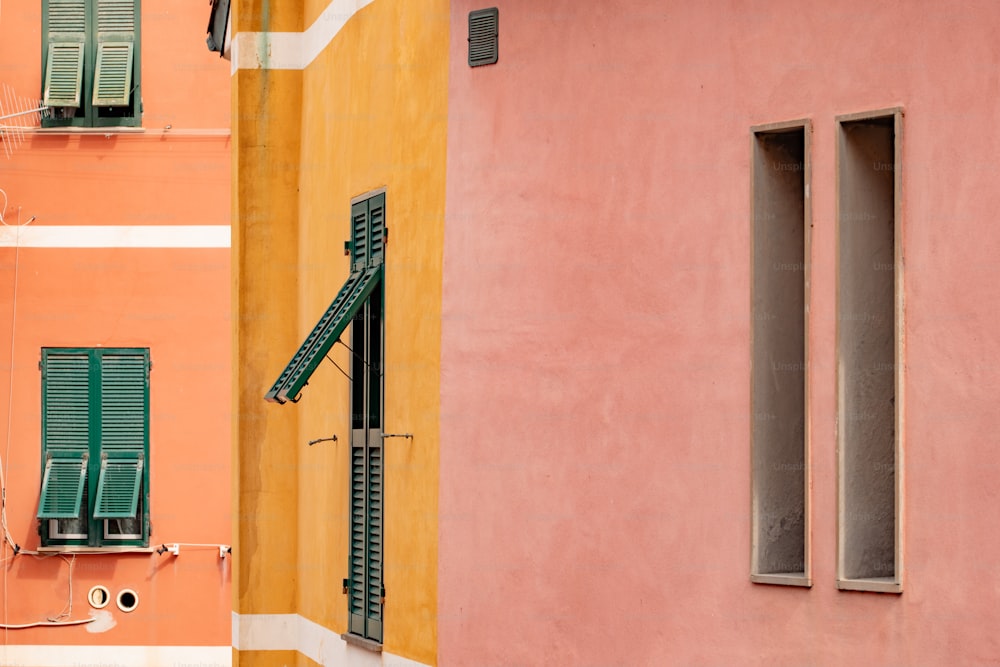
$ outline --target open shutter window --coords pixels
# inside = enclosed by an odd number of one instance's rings
[[[135,0],[97,0],[97,50],[93,96],[93,105],[98,106],[127,106],[130,102],[133,73],[134,45],[136,33]]]
[[[43,7],[45,12],[45,37],[47,44],[45,51],[46,60],[44,77],[43,104],[55,107],[81,107],[82,78],[86,36],[86,0],[49,0]]]
[[[94,512],[94,519],[133,518],[136,514],[143,467],[143,459],[141,455],[135,459],[112,459],[102,455],[101,467]]]
[[[87,455],[74,457],[56,457],[49,454],[46,461],[43,478],[37,518],[46,519],[75,518],[79,516],[84,484],[86,477]]]
[[[265,396],[268,401],[283,403],[288,400],[297,401],[299,393],[308,382],[311,376],[351,321],[380,282],[382,274],[382,266],[369,267],[364,273],[352,273],[333,301]]]

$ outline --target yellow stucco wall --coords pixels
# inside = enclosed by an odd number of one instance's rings
[[[304,71],[239,71],[234,79],[235,212],[234,235],[236,327],[235,456],[239,578],[234,609],[243,614],[297,613],[339,634],[347,630],[346,596],[340,593],[348,555],[349,405],[347,379],[328,362],[315,371],[298,404],[275,405],[263,402],[264,393],[339,290],[349,270],[342,246],[349,235],[350,198],[385,187],[388,234],[385,279],[385,432],[414,434],[414,438],[385,440],[384,557],[384,651],[429,664],[436,664],[440,327],[447,107],[448,7],[447,0],[378,0],[357,13]],[[350,368],[344,346],[336,346],[330,356],[345,370]],[[297,5],[309,16],[325,8],[307,0]],[[308,447],[307,441],[335,434],[339,440]]]
[[[301,71],[239,71],[233,78],[233,171],[235,175],[232,234],[234,331],[233,350],[233,457],[234,559],[234,610],[238,613],[291,613],[295,611],[296,548],[296,513],[297,411],[275,409],[261,398],[273,379],[273,368],[282,368],[301,339],[296,325],[297,241],[299,126],[296,100],[301,99]]]

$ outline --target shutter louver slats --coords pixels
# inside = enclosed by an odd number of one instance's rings
[[[368,202],[364,201],[352,205],[352,242],[353,246],[352,265],[352,271],[364,271],[368,266],[370,249],[368,215]]]
[[[85,53],[86,31],[86,0],[49,0],[44,37],[47,41],[43,93],[43,104],[54,107],[80,107]]]
[[[381,431],[372,428],[369,433],[370,438],[367,449],[368,477],[368,516],[367,585],[366,636],[377,641],[382,640],[382,464]]]
[[[47,18],[47,31],[51,34],[67,33],[78,34],[85,34],[86,12],[86,0],[49,0]]]
[[[101,467],[94,512],[94,518],[99,519],[122,518],[131,518],[135,516],[138,504],[138,497],[142,478],[143,460],[141,456],[133,460],[103,458]]]
[[[50,42],[48,49],[47,69],[43,97],[43,105],[56,107],[79,107],[81,100],[81,90],[84,55],[84,42]]]
[[[385,209],[385,195],[381,194],[369,200],[370,255],[370,262],[373,264],[382,264],[384,257]]]
[[[66,354],[43,351],[42,440],[45,462],[39,505],[38,518],[74,518],[79,515],[89,447],[90,417],[89,382],[89,360],[87,354]]]
[[[135,33],[135,0],[99,0],[97,12],[98,33]]]
[[[98,46],[93,99],[93,104],[97,106],[128,106],[130,97],[132,76],[133,42],[122,42],[102,41]]]
[[[147,435],[147,407],[148,361],[144,354],[105,354],[100,357],[101,382],[100,386],[101,406],[101,445],[102,459],[94,515],[98,519],[135,517],[142,478],[144,452]]]
[[[49,456],[44,471],[37,518],[44,519],[75,518],[80,515],[80,508],[86,476],[87,456],[72,458],[60,458]]]
[[[143,452],[146,439],[147,387],[147,374],[148,362],[144,355],[102,355],[101,360],[101,408],[102,416],[101,443],[102,453],[126,452],[139,455]]]
[[[266,400],[283,403],[288,400],[295,400],[315,370],[346,328],[351,320],[379,283],[381,277],[382,266],[369,268],[364,274],[352,274],[330,306],[312,330],[270,390],[265,395]]]
[[[60,355],[49,354],[42,358],[45,370],[43,400],[43,444],[49,454],[58,455],[72,452],[80,456],[87,454],[89,447],[89,361],[87,354]]]
[[[498,8],[493,8],[469,12],[469,41],[468,62],[470,67],[492,64],[498,62]]]
[[[136,7],[135,0],[97,0],[97,51],[92,102],[95,106],[126,106],[130,104],[136,31]]]
[[[351,463],[351,518],[350,537],[351,541],[349,570],[351,583],[349,593],[349,632],[364,635],[366,623],[366,567],[367,563],[366,552],[366,481],[364,437],[364,430],[353,430],[352,434]]]

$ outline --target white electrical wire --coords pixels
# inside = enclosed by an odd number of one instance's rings
[[[34,221],[34,215],[22,225],[20,221],[20,209],[18,209],[18,221],[16,225],[15,258],[12,304],[9,385],[7,438],[4,456],[0,463],[0,528],[3,534],[1,553],[5,553],[8,544],[15,557],[20,549],[10,534],[7,520],[6,505],[6,481],[9,463],[11,441],[12,423],[13,380],[17,285],[18,279],[20,228]],[[4,577],[3,622],[0,626],[4,629],[4,645],[8,644],[7,630],[12,629],[19,629],[8,624],[8,600],[9,596],[8,579],[8,567],[4,567]],[[0,189],[3,199],[3,207],[0,211],[0,222],[5,226],[9,226],[4,217],[9,202],[6,192]]]

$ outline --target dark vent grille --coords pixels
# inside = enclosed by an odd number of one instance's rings
[[[468,62],[470,67],[493,64],[498,61],[498,7],[469,12],[469,49]]]

